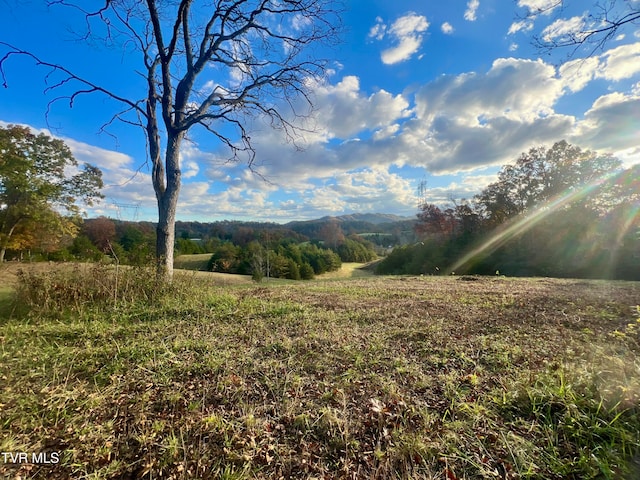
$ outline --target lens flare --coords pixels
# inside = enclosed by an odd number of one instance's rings
[[[455,264],[450,267],[449,273],[453,273],[466,266],[476,258],[490,254],[511,240],[529,230],[553,213],[563,207],[573,202],[584,198],[606,182],[620,174],[616,172],[604,175],[579,188],[566,191],[546,201],[525,215],[512,219],[499,228],[487,239],[481,244],[461,257]],[[630,218],[627,228],[633,223],[633,218]]]

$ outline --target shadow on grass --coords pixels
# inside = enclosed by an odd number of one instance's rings
[[[11,319],[19,317],[27,313],[27,308],[21,308],[16,302],[14,290],[8,287],[2,287],[0,290],[0,326]]]

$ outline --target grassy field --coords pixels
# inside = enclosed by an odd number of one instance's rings
[[[208,263],[212,255],[210,253],[201,254],[181,255],[177,256],[174,261],[174,268],[180,269],[200,271],[207,271]]]
[[[116,281],[112,267],[86,266],[53,273],[29,274],[16,281],[17,297],[10,307],[8,290],[4,290],[0,339],[0,452],[40,454],[40,462],[12,464],[0,456],[0,475],[9,478],[125,478],[168,479],[219,478],[472,479],[637,478],[640,474],[640,360],[639,283],[564,280],[457,277],[375,277],[289,283],[221,285],[200,275],[179,275],[171,288],[155,284],[153,274],[144,270],[122,270]],[[60,460],[44,465],[43,458]]]

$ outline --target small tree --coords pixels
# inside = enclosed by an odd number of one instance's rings
[[[99,191],[102,187],[102,172],[96,167],[86,164],[74,175],[70,176],[65,173],[66,169],[78,169],[78,164],[68,147],[61,141],[44,134],[34,135],[27,127],[11,126],[0,129],[0,262],[4,261],[5,252],[8,248],[21,249],[29,246],[35,227],[61,234],[75,233],[76,227],[62,212],[72,217],[80,213],[79,201],[89,205],[102,196]],[[27,224],[32,226],[26,229]]]
[[[98,39],[100,32],[107,32],[105,41],[136,49],[139,55],[139,63],[134,72],[123,72],[123,83],[142,74],[146,84],[137,98],[127,98],[93,80],[75,74],[70,66],[48,61],[6,42],[0,42],[6,53],[0,59],[0,75],[6,88],[5,63],[15,55],[28,56],[39,65],[50,69],[57,82],[46,90],[66,91],[51,101],[66,99],[72,105],[81,95],[100,93],[122,104],[125,109],[115,115],[107,125],[117,119],[140,127],[145,134],[158,210],[156,249],[160,269],[168,278],[172,277],[176,211],[181,184],[180,149],[187,133],[196,127],[206,130],[231,150],[233,159],[245,158],[250,167],[255,156],[246,122],[247,116],[266,117],[272,125],[285,130],[291,138],[296,129],[292,117],[301,113],[295,106],[302,98],[311,103],[308,88],[312,80],[323,75],[326,62],[317,58],[311,49],[317,44],[334,40],[339,30],[340,18],[332,0],[183,0],[168,2],[156,0],[106,0],[102,8],[89,12],[82,2],[49,0],[50,5],[71,7],[84,14],[88,31],[84,38]],[[224,132],[223,125],[235,127],[239,139]],[[124,73],[135,75],[127,78]]]

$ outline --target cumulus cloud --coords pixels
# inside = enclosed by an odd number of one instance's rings
[[[597,57],[588,57],[590,58],[582,59],[572,60],[565,63],[559,67],[559,75],[562,80],[570,91],[575,92],[582,90],[586,85],[594,79],[601,66],[600,59]]]
[[[347,76],[335,85],[325,84],[315,84],[313,96],[316,114],[307,126],[312,128],[316,134],[306,134],[307,141],[313,138],[320,140],[336,138],[347,139],[359,132],[384,128],[399,119],[409,115],[409,103],[401,94],[393,95],[384,89],[367,96],[360,91],[360,82],[357,76]]]
[[[375,102],[360,90],[359,81],[346,77],[336,85],[322,87],[326,93],[316,112],[319,123],[333,129],[302,152],[287,149],[270,134],[258,140],[260,156],[264,161],[264,173],[272,181],[303,190],[308,183],[311,171],[315,179],[327,179],[344,172],[365,168],[384,169],[391,165],[421,167],[438,174],[475,170],[490,165],[502,165],[517,158],[518,154],[534,145],[551,143],[569,134],[575,126],[576,118],[554,112],[554,105],[566,91],[566,83],[557,74],[556,68],[541,61],[506,58],[496,60],[488,72],[444,76],[417,89],[410,109],[409,98],[384,95],[385,102]],[[369,134],[362,128],[366,118]],[[339,130],[350,133],[334,137]],[[360,128],[348,127],[353,120]],[[334,110],[337,106],[345,110]]]
[[[559,74],[569,89],[574,92],[580,91],[590,82],[595,79],[604,79],[610,81],[619,81],[631,78],[640,73],[640,42],[624,45],[611,49],[598,56],[595,56],[584,59],[571,60],[560,66],[559,70]]]
[[[387,25],[383,23],[383,19],[380,17],[376,17],[376,24],[371,28],[369,32],[368,37],[378,40],[382,40],[384,37],[387,29]]]
[[[403,177],[396,173],[389,172],[388,167],[377,167],[373,168],[365,168],[346,172],[337,176],[324,187],[320,189],[320,195],[324,196],[328,193],[346,200],[348,211],[372,212],[393,211],[403,215],[414,215],[417,206],[416,187],[413,181]]]
[[[578,125],[573,133],[572,138],[575,143],[597,150],[620,151],[637,148],[637,141],[640,128],[640,96],[636,93],[626,94],[616,92],[599,97],[585,114],[584,120]]]
[[[477,8],[478,10],[480,4],[478,0],[469,0],[467,4],[467,8],[465,12],[464,13],[464,19],[472,22],[476,20],[477,18]]]
[[[429,24],[426,17],[411,12],[399,18],[388,27],[379,16],[376,20],[376,24],[369,30],[369,37],[377,40],[381,40],[388,36],[395,44],[393,47],[383,50],[381,54],[381,59],[383,63],[390,65],[405,61],[411,58],[419,49],[423,42],[423,33],[427,31]]]
[[[444,22],[441,26],[441,31],[445,34],[452,34],[454,31],[454,27],[448,22]]]
[[[609,50],[602,55],[604,65],[599,75],[604,79],[617,81],[630,78],[640,73],[640,42],[624,45]]]
[[[555,67],[538,61],[509,58],[502,58],[494,61],[491,69],[485,74],[472,73],[462,74],[455,77],[444,76],[424,86],[417,95],[416,107],[421,117],[432,119],[443,114],[457,118],[459,122],[476,125],[487,119],[501,117],[518,120],[530,120],[552,112],[552,106],[562,94],[562,83],[556,77]]]
[[[491,175],[463,175],[461,179],[451,182],[447,185],[439,187],[429,187],[427,193],[428,197],[426,201],[440,205],[451,205],[451,199],[459,200],[462,199],[471,199],[483,189],[491,183],[497,181],[497,174]]]

